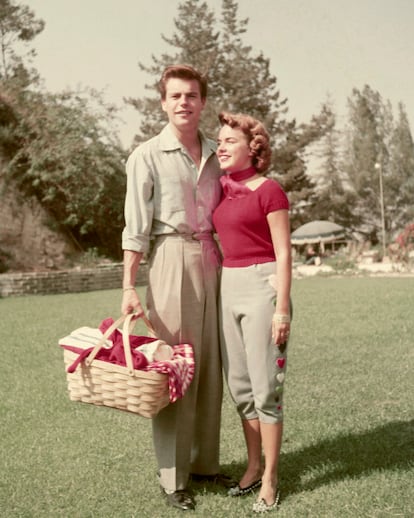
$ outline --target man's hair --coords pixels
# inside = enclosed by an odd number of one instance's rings
[[[219,121],[222,126],[226,125],[232,128],[240,129],[246,137],[248,142],[249,148],[252,153],[252,163],[258,173],[263,173],[270,167],[271,157],[270,138],[263,124],[258,120],[248,115],[242,114],[241,113],[235,114],[227,112],[221,112],[219,115]]]
[[[191,66],[187,65],[177,64],[179,65],[173,65],[166,67],[162,75],[158,85],[162,100],[165,100],[166,96],[166,89],[167,81],[172,78],[175,78],[187,80],[195,80],[199,83],[200,93],[201,99],[206,99],[207,95],[207,78]]]

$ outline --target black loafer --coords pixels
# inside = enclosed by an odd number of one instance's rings
[[[237,481],[233,479],[229,476],[218,473],[220,474],[207,475],[195,474],[191,474],[191,478],[196,482],[207,482],[219,485],[227,489],[233,488],[238,485]]]
[[[228,496],[243,496],[245,495],[253,492],[262,485],[262,483],[261,479],[259,479],[248,486],[243,488],[242,489],[238,483],[235,487],[230,488],[228,492]]]
[[[194,499],[187,490],[178,490],[171,493],[167,493],[162,487],[162,491],[166,499],[168,505],[179,509],[184,511],[187,510],[195,510],[195,501]]]

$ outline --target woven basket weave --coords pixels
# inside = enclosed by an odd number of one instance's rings
[[[73,373],[66,372],[69,396],[72,401],[79,401],[100,406],[105,406],[133,412],[147,418],[152,418],[163,408],[168,405],[169,401],[168,375],[155,372],[148,372],[134,369],[133,365],[129,340],[129,336],[136,320],[133,314],[119,318],[106,332],[85,361],[81,363]],[[122,366],[95,359],[95,357],[104,344],[106,340],[123,320],[123,343],[127,366]],[[64,348],[64,361],[66,369],[77,359],[78,355]],[[152,331],[148,320],[143,317],[148,329]]]

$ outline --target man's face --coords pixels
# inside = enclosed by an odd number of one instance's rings
[[[188,80],[176,78],[172,78],[167,81],[166,88],[166,98],[161,101],[163,110],[167,113],[169,122],[179,130],[197,129],[198,127],[200,116],[205,104],[205,99],[201,99],[199,83],[195,80]]]

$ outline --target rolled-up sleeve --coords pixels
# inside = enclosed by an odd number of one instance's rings
[[[122,249],[145,253],[148,251],[154,211],[153,200],[153,176],[149,160],[146,159],[145,153],[141,148],[137,148],[130,156],[126,164],[127,186],[124,211],[125,225],[122,235]]]

